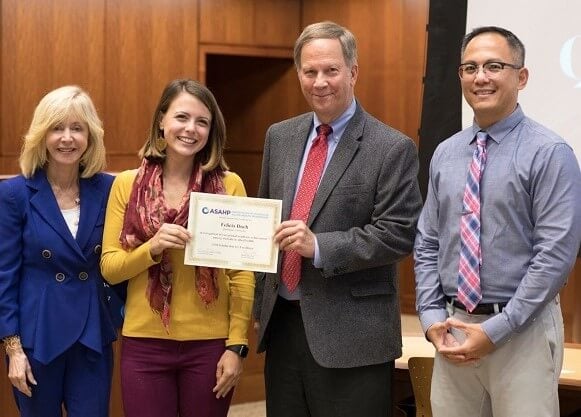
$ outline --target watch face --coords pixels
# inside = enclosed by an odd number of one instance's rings
[[[247,357],[249,350],[248,346],[244,345],[232,345],[227,347],[227,349],[232,351],[238,354],[240,357],[245,358]]]
[[[249,350],[248,346],[242,345],[241,345],[239,350],[239,354],[242,358],[246,358],[248,354]]]

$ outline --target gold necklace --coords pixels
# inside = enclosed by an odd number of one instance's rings
[[[80,205],[80,189],[78,181],[73,182],[73,184],[65,188],[58,185],[49,180],[49,183],[57,201],[57,202],[61,208],[68,208],[75,207]]]

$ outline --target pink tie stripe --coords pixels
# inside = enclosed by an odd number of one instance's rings
[[[459,301],[466,307],[467,311],[472,312],[481,300],[482,296],[480,281],[480,266],[482,261],[480,243],[480,234],[481,222],[480,211],[481,207],[480,182],[486,161],[486,141],[489,135],[481,131],[477,133],[476,146],[469,169],[467,181],[463,198],[463,213],[460,228],[461,243],[457,295]]]
[[[321,178],[327,157],[328,143],[328,136],[332,131],[331,126],[324,124],[317,127],[317,136],[314,140],[308,154],[302,177],[290,215],[290,220],[301,220],[307,222],[309,213]],[[301,278],[301,272],[302,258],[298,252],[292,250],[285,252],[282,263],[282,281],[291,293],[295,291]]]

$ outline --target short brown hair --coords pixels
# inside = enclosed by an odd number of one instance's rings
[[[316,39],[338,39],[341,45],[343,54],[345,61],[349,67],[357,64],[357,46],[355,36],[347,29],[331,21],[325,21],[308,25],[303,31],[295,43],[294,50],[294,62],[298,71],[301,65],[301,53],[303,48],[307,43]]]

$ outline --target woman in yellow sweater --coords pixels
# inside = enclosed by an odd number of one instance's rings
[[[239,176],[229,171],[223,156],[226,138],[224,119],[213,95],[206,87],[192,80],[181,79],[170,82],[164,90],[154,114],[149,137],[138,154],[143,161],[139,169],[123,172],[115,179],[107,207],[101,264],[102,274],[113,285],[128,279],[128,287],[121,356],[121,382],[125,417],[226,417],[233,391],[242,370],[242,360],[248,351],[246,335],[253,301],[254,275],[250,272],[184,265],[185,244],[191,237],[187,230],[189,196],[191,191],[242,196],[247,194]]]

